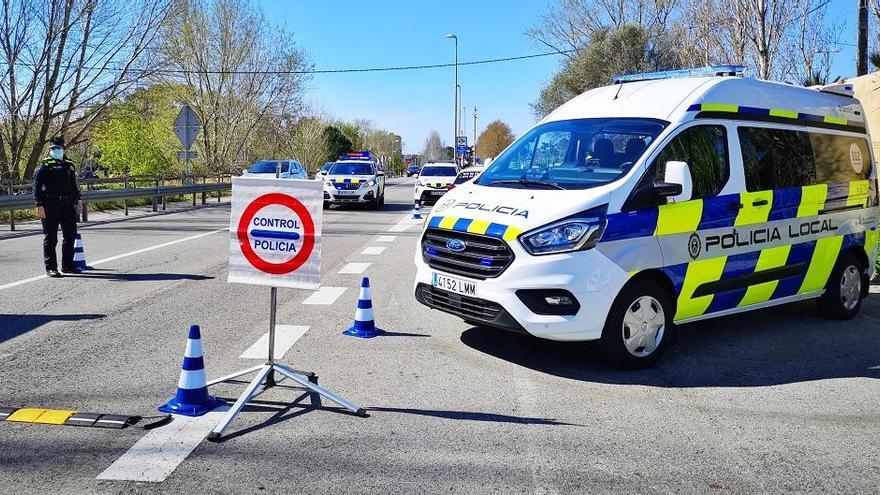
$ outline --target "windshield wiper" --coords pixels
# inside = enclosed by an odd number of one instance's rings
[[[509,180],[500,180],[492,181],[487,185],[491,186],[497,184],[517,184],[525,186],[540,186],[552,188],[554,189],[565,190],[565,188],[556,183],[548,181],[542,180],[536,180],[532,179],[520,178],[521,179]]]

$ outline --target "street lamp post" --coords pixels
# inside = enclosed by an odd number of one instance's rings
[[[457,139],[459,122],[458,109],[458,92],[460,87],[458,83],[458,37],[454,34],[450,33],[445,35],[446,38],[455,40],[455,65],[454,100],[454,133],[452,141],[453,150],[453,154],[455,157],[455,148]]]

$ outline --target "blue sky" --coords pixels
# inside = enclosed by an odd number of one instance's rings
[[[459,36],[459,61],[465,61],[525,55],[547,51],[524,34],[547,8],[547,2],[539,0],[430,1],[377,0],[372,2],[342,0],[264,0],[262,4],[271,20],[292,30],[299,45],[308,53],[317,69],[339,69],[445,63],[453,61],[454,43],[443,36],[451,31]],[[348,120],[359,118],[371,119],[377,126],[403,135],[405,152],[420,152],[429,132],[435,128],[447,143],[452,139],[453,119],[453,68],[410,71],[314,75],[306,98],[335,117]],[[471,114],[475,104],[479,109],[478,132],[490,121],[500,119],[510,124],[517,135],[527,130],[535,121],[529,105],[559,68],[560,56],[540,58],[459,68],[463,105],[467,107],[467,134],[472,141],[473,121]],[[842,43],[854,44],[855,3],[850,0],[831,0],[827,16],[845,22]],[[854,47],[840,44],[832,75],[851,75],[854,71]]]

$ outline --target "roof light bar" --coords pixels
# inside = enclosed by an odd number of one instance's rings
[[[662,71],[626,74],[613,76],[614,84],[618,84],[630,82],[654,80],[691,77],[735,76],[742,76],[746,68],[740,65],[716,65],[704,67]]]

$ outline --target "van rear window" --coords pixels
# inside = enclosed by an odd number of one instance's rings
[[[770,128],[740,127],[738,131],[742,152],[747,190],[757,191],[826,183],[844,183],[869,178],[871,173],[871,164],[866,140],[862,138],[816,132],[798,131]]]

